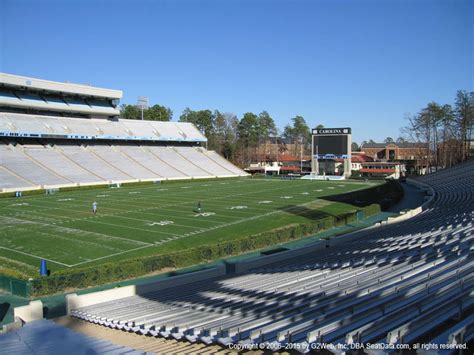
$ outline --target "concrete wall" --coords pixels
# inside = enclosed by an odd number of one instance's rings
[[[25,323],[40,319],[43,319],[43,305],[40,300],[30,301],[29,305],[22,306],[14,308],[14,319],[20,318]]]
[[[172,287],[176,287],[184,284],[201,281],[212,278],[225,275],[225,265],[220,265],[213,268],[172,277],[158,281],[149,283],[119,287],[112,289],[82,295],[72,294],[66,295],[66,303],[67,315],[73,310],[82,307],[90,306],[95,304],[119,299],[136,295],[139,295]]]
[[[425,198],[426,201],[421,207],[423,211],[430,207],[432,205],[434,197],[435,197],[435,193],[432,187],[427,184],[417,181],[418,180],[407,179],[407,183],[411,185],[415,186],[422,190],[427,192],[427,196]]]

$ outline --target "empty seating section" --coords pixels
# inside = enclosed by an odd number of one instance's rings
[[[106,144],[70,144],[64,143],[43,145],[39,144],[19,145],[14,146],[1,143],[0,148],[0,166],[3,170],[4,179],[0,179],[0,189],[10,189],[44,185],[44,186],[88,184],[142,180],[179,179],[195,177],[223,177],[244,175],[244,172],[229,163],[225,168],[208,157],[207,151],[201,148],[189,147],[172,147],[149,145],[126,144],[113,146]]]
[[[61,153],[61,151],[49,146],[41,146],[37,147],[25,147],[23,152],[37,162],[46,167],[50,170],[59,175],[74,183],[88,183],[95,182],[99,179],[97,176],[84,169]]]
[[[151,139],[159,139],[160,137],[159,132],[150,124],[146,121],[144,122],[140,121],[128,120],[123,120],[123,125],[127,130],[127,131],[132,133],[131,136],[148,137]]]
[[[15,147],[11,145],[0,144],[0,156],[1,166],[18,176],[34,185],[53,185],[70,184],[71,182],[63,177],[55,174],[47,168],[37,163],[24,152],[22,147]],[[0,188],[5,188],[3,185],[3,180],[1,180]]]
[[[102,119],[88,119],[45,116],[0,112],[0,132],[9,133],[27,133],[41,135],[48,135],[52,133],[50,127],[56,127],[55,133],[65,135],[100,137],[104,139],[137,139],[171,141],[204,142],[205,138],[197,129],[195,126],[189,123],[173,122],[147,121],[142,121],[119,119],[121,120],[113,121]],[[70,99],[67,104],[63,101],[62,105],[77,105],[78,101]],[[38,96],[38,100],[41,100],[46,106],[48,104]],[[21,101],[15,97],[10,99]],[[0,99],[3,97],[0,91]]]
[[[27,355],[32,354],[94,354],[127,354],[131,355],[146,354],[143,352],[137,351],[131,348],[114,344],[109,341],[99,339],[81,334],[48,320],[38,320],[27,324],[21,328],[0,336],[0,352],[3,354]]]
[[[183,122],[175,125],[178,127],[176,127],[181,133],[184,137],[189,138],[198,137],[201,135],[200,133],[193,124],[185,122]]]
[[[161,160],[150,152],[146,146],[126,145],[117,146],[123,153],[143,166],[152,171],[158,176],[165,178],[189,178],[189,176],[177,170],[173,167],[171,161],[169,164]]]
[[[208,157],[226,169],[230,171],[234,174],[241,174],[241,170],[239,168],[232,164],[214,151],[206,151],[208,152],[203,152],[208,155]]]
[[[172,147],[152,146],[148,146],[149,151],[163,161],[172,166],[177,170],[189,176],[200,177],[212,177],[212,174],[200,168],[196,165],[183,157],[175,150],[177,149]]]
[[[108,327],[150,336],[180,339],[184,341],[226,345],[230,343],[275,342],[283,345],[296,342],[345,344],[358,343],[412,343],[421,340],[426,343],[436,341],[460,343],[473,339],[474,279],[473,232],[474,202],[474,161],[418,179],[435,190],[433,202],[420,214],[409,220],[357,232],[350,239],[333,246],[257,268],[245,273],[224,276],[158,291],[100,303],[72,310],[72,316]]]
[[[119,149],[113,146],[105,145],[96,145],[92,146],[89,146],[88,149],[103,160],[117,169],[127,174],[133,179],[151,179],[156,178],[156,175],[151,171],[147,169],[143,166],[131,159],[127,158],[127,156],[121,153]]]
[[[77,119],[73,118],[65,118],[60,120],[56,119],[51,120],[56,122],[59,121],[63,124],[66,134],[70,135],[89,136],[95,136],[103,134],[97,126],[92,123],[94,122],[88,122],[93,120],[88,120],[87,119],[87,123],[83,122],[86,120]],[[39,116],[37,121],[48,123],[44,121],[39,121],[43,119]]]
[[[65,156],[77,164],[100,178],[98,181],[126,181],[133,180],[133,178],[104,161],[95,154],[91,149],[77,145],[58,145],[59,148]]]
[[[2,186],[3,186],[8,189],[8,188],[29,187],[34,186],[33,184],[15,175],[4,168],[2,166],[2,158],[0,158],[0,181],[2,182]]]
[[[90,119],[4,113],[0,114],[0,136],[6,137],[0,143],[2,178],[0,182],[0,190],[30,187],[87,184],[141,180],[177,179],[190,178],[240,176],[248,174],[214,153],[210,154],[204,149],[195,147],[206,140],[193,124],[187,123],[124,120],[112,121],[104,119]],[[56,104],[71,105],[90,105],[89,100],[66,98],[60,100],[51,98]],[[38,95],[24,94],[24,100],[49,100]],[[0,91],[0,99],[4,96],[11,99],[20,100],[16,95]],[[35,140],[17,142],[15,136]],[[187,144],[190,146],[171,147],[175,144]]]
[[[182,156],[186,159],[196,164],[204,169],[212,175],[225,176],[230,176],[235,175],[230,171],[221,166],[211,159],[205,154],[203,154],[203,150],[199,148],[193,149],[189,149],[189,147],[176,147],[176,151]]]
[[[120,124],[115,124],[105,120],[94,120],[93,124],[96,128],[97,126],[98,133],[95,133],[99,135],[109,136],[113,136],[118,138],[131,136],[133,135],[124,125]]]

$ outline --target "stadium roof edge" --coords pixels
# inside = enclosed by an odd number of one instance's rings
[[[43,90],[51,92],[58,92],[84,96],[102,97],[112,99],[121,99],[124,93],[120,90],[106,89],[83,84],[79,84],[64,82],[58,82],[10,74],[0,72],[0,84],[23,88],[29,88],[39,90]]]

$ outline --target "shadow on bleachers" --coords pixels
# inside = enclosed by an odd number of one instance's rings
[[[357,232],[356,237],[344,243],[253,269],[248,272],[224,276],[143,294],[138,286],[137,295],[77,309],[71,313],[75,317],[112,328],[145,335],[227,346],[232,343],[272,342],[282,345],[298,342],[307,344],[328,343],[334,344],[373,343],[397,344],[433,340],[444,343],[469,342],[474,336],[472,330],[473,320],[468,317],[474,306],[473,290],[474,286],[473,223],[474,162],[456,170],[455,176],[448,170],[423,179],[437,192],[434,204],[415,217],[405,221]],[[312,210],[303,208],[295,211],[312,218]]]

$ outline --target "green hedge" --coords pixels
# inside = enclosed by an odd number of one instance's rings
[[[216,179],[221,180],[233,180],[246,179],[249,177],[240,177],[236,176],[234,177],[224,177],[204,178],[193,178],[187,179],[167,180],[161,180],[162,185],[163,184],[170,184],[186,182],[187,183],[197,183],[209,181],[215,181]]]
[[[31,294],[37,296],[51,294],[74,288],[84,288],[141,276],[167,268],[179,268],[194,265],[229,256],[243,253],[298,239],[332,227],[350,223],[356,219],[357,210],[351,213],[336,217],[327,217],[321,220],[308,223],[291,225],[239,239],[228,241],[218,244],[202,246],[164,255],[157,255],[104,264],[97,266],[80,269],[59,271],[49,277],[42,277],[31,281]],[[363,208],[365,217],[381,211],[378,205],[372,205]]]
[[[294,224],[238,239],[227,241],[217,244],[202,246],[164,255],[155,255],[114,262],[78,269],[59,271],[48,277],[41,277],[31,281],[31,295],[36,296],[52,294],[70,289],[84,288],[141,276],[167,268],[181,268],[251,251],[295,240],[336,226],[340,226],[355,221],[358,213],[362,211],[365,217],[380,213],[382,205],[394,204],[403,195],[403,191],[398,184],[387,183],[373,188],[346,194],[340,197],[341,202],[352,203],[363,197],[365,198],[363,205],[346,214],[326,218],[301,224]]]
[[[61,192],[67,192],[79,190],[90,190],[103,189],[108,187],[110,185],[108,184],[100,184],[98,185],[90,185],[78,186],[60,187],[59,190]]]

